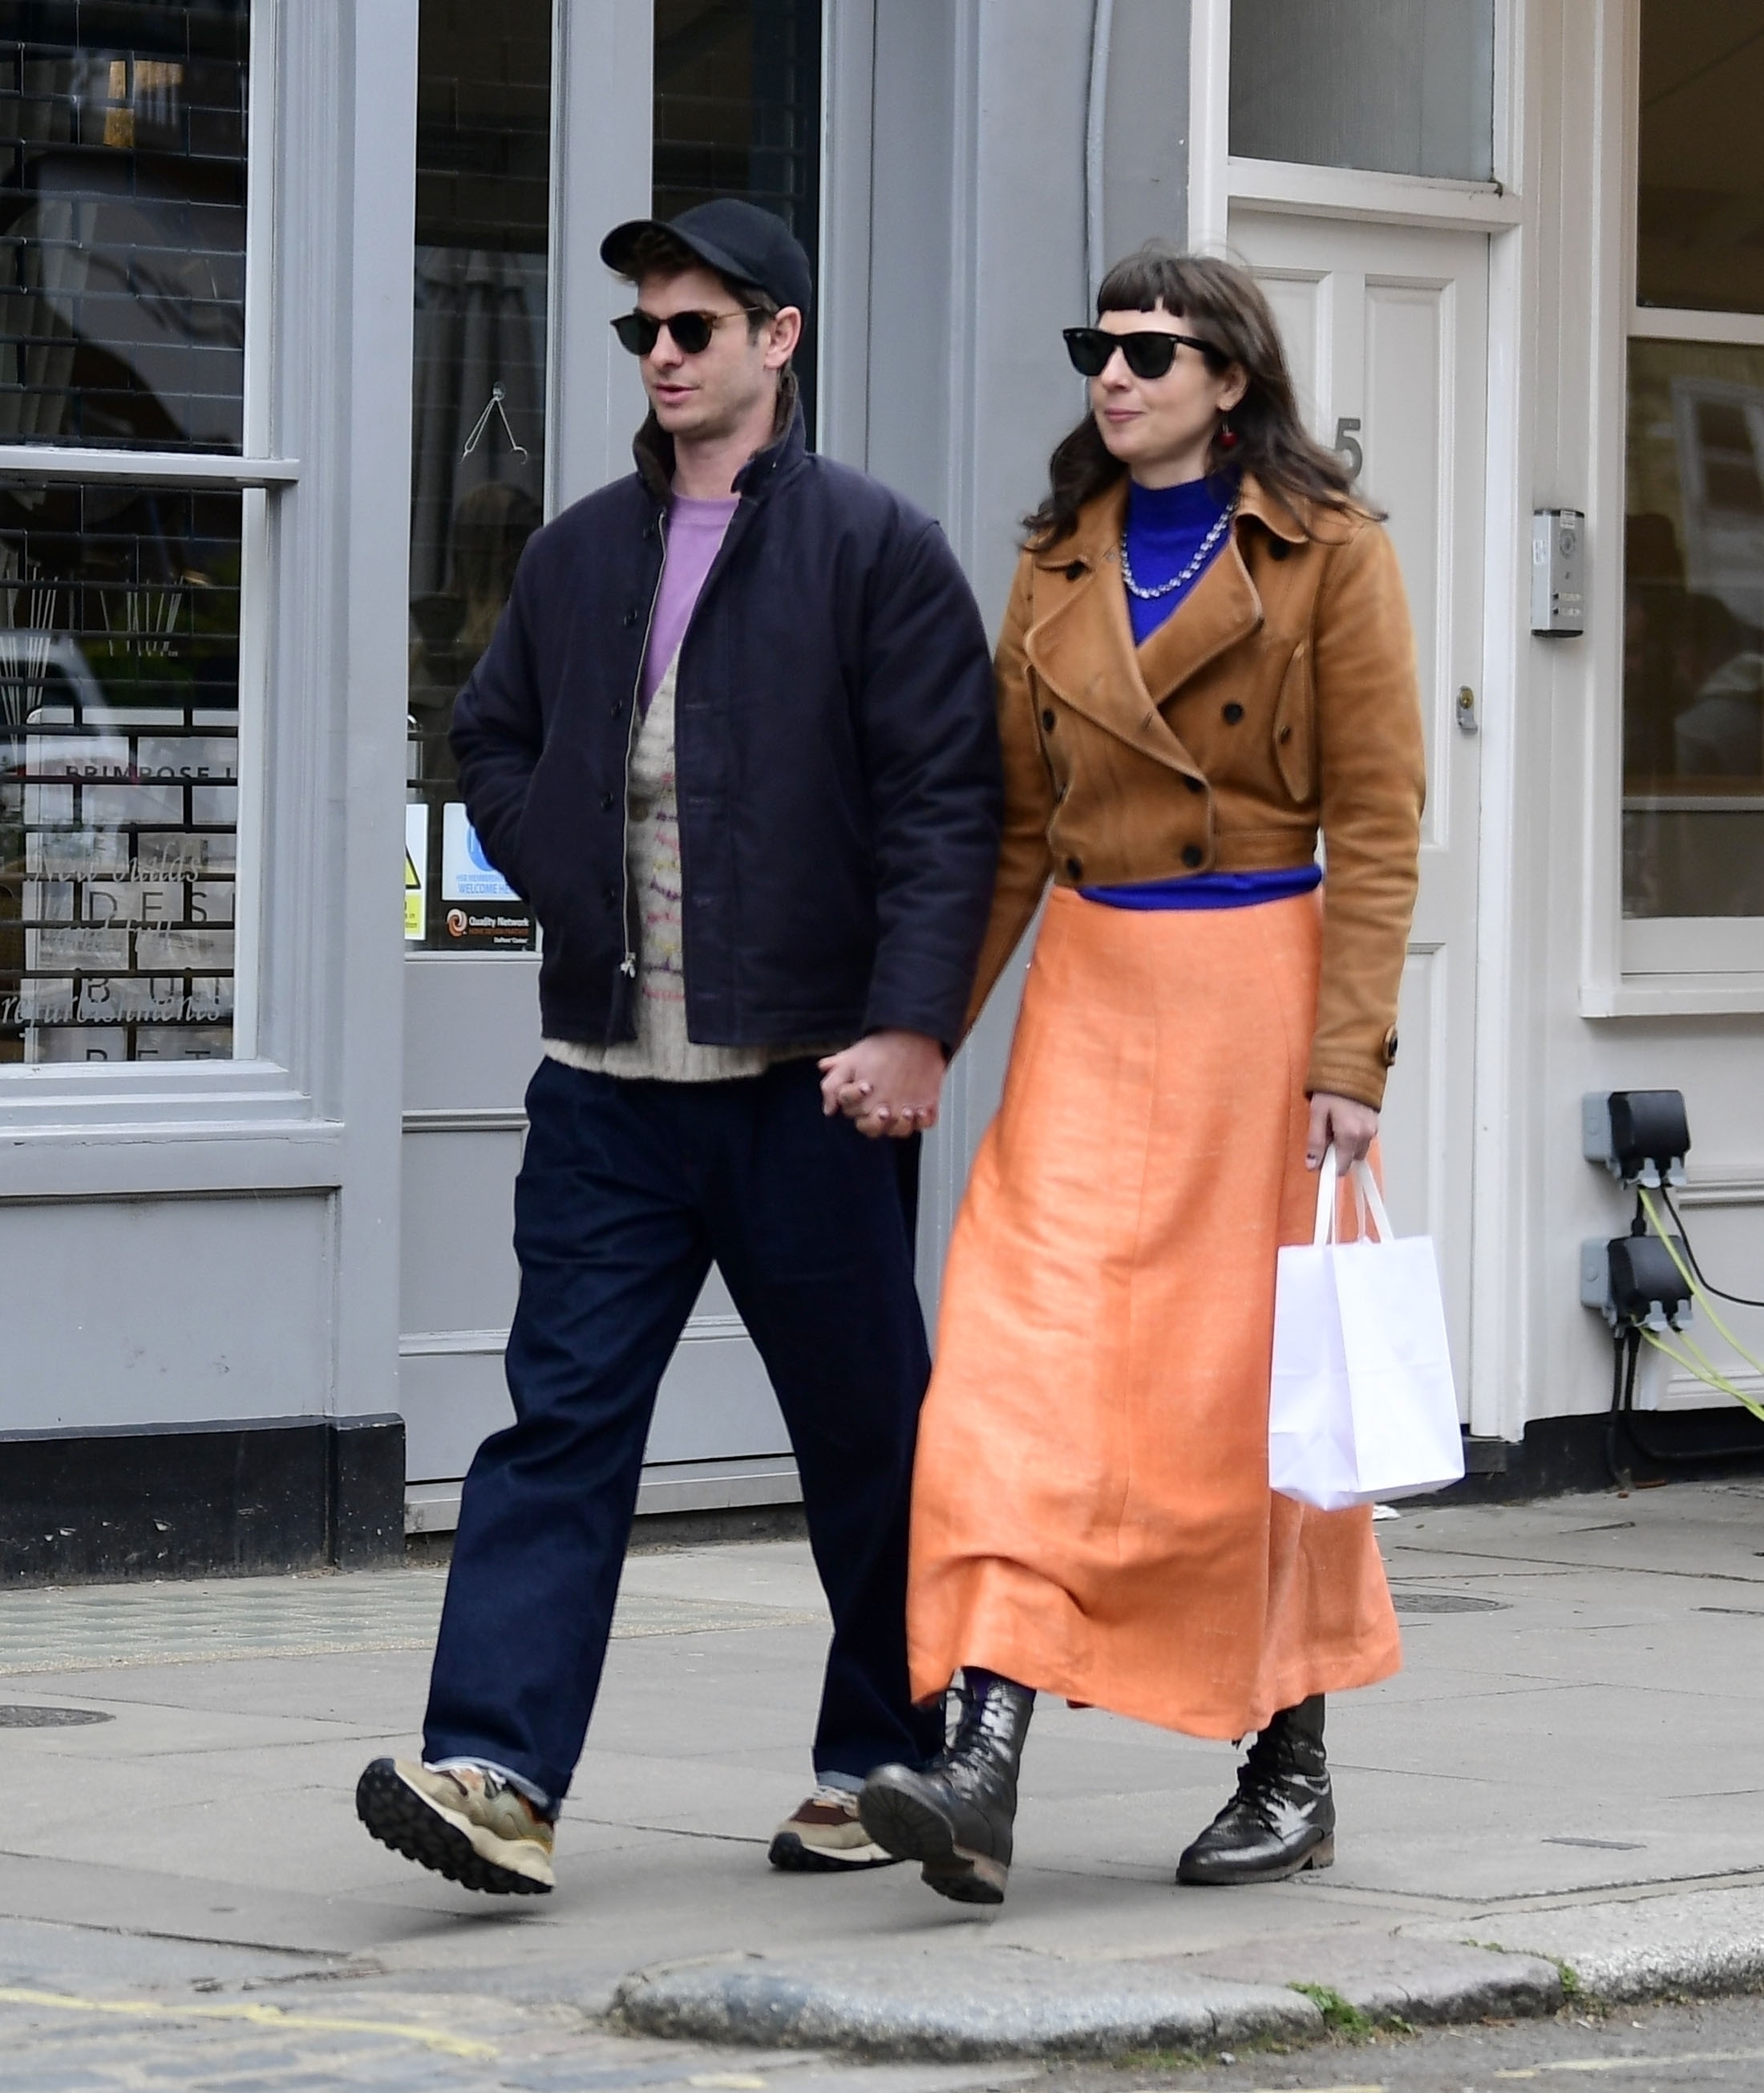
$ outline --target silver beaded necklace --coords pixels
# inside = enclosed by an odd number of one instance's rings
[[[1129,557],[1127,534],[1125,526],[1121,534],[1120,552],[1124,582],[1129,593],[1140,600],[1155,600],[1181,589],[1192,581],[1213,554],[1237,511],[1237,501],[1234,496],[1206,535],[1192,557],[1176,575],[1163,584],[1147,587],[1138,583],[1133,574]]]

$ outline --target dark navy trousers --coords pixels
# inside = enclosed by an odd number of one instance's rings
[[[866,1139],[843,1119],[823,1117],[814,1062],[782,1063],[757,1078],[692,1085],[613,1079],[545,1060],[527,1093],[530,1131],[514,1200],[520,1294],[506,1358],[516,1422],[484,1442],[466,1481],[424,1729],[427,1759],[480,1756],[561,1800],[569,1787],[596,1700],[657,1385],[714,1259],[769,1374],[799,1464],[810,1541],[834,1623],[813,1753],[816,1771],[861,1778],[884,1761],[921,1762],[943,1743],[942,1714],[909,1703],[904,1622],[908,1512],[917,1414],[930,1371],[895,1142]]]

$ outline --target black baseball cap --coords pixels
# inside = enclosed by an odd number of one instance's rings
[[[647,234],[666,233],[719,275],[735,283],[757,287],[781,307],[796,307],[807,318],[813,296],[812,273],[807,252],[778,215],[739,198],[718,198],[687,209],[672,220],[636,219],[621,223],[606,236],[600,248],[602,262],[620,275],[634,276],[633,253],[639,240]]]

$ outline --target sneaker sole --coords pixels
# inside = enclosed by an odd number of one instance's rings
[[[372,1762],[362,1774],[356,1792],[357,1816],[374,1838],[399,1854],[470,1889],[490,1894],[549,1895],[553,1886],[488,1859],[478,1852],[466,1832],[410,1786],[397,1773],[393,1761],[384,1759]]]
[[[1215,1872],[1204,1872],[1204,1863],[1191,1868],[1185,1862],[1179,1866],[1177,1880],[1181,1883],[1191,1886],[1226,1887],[1286,1880],[1306,1871],[1325,1870],[1333,1865],[1335,1856],[1333,1835],[1326,1837],[1296,1859],[1255,1870],[1223,1869]]]
[[[817,1848],[806,1844],[796,1832],[779,1831],[772,1840],[768,1856],[770,1866],[784,1872],[834,1873],[859,1871],[898,1865],[899,1857],[874,1844],[846,1852]]]
[[[920,1861],[923,1882],[938,1894],[957,1902],[995,1906],[1003,1903],[1010,1865],[964,1848],[956,1841],[951,1825],[934,1809],[911,1795],[893,1788],[867,1787],[861,1796],[858,1811],[864,1827],[878,1844],[897,1859]]]

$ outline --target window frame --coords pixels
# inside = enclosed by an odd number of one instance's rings
[[[1623,518],[1627,514],[1627,461],[1630,344],[1637,340],[1764,348],[1764,315],[1640,306],[1636,298],[1641,0],[1608,0],[1600,41],[1597,132],[1601,159],[1593,232],[1597,245],[1593,406],[1598,423],[1589,500],[1592,586],[1588,636],[1593,693],[1615,692],[1614,703],[1593,697],[1588,867],[1588,908],[1580,1005],[1589,1017],[1764,1012],[1764,916],[1627,918],[1623,915]]]
[[[1198,249],[1224,240],[1231,203],[1360,220],[1497,232],[1519,227],[1526,218],[1520,185],[1523,119],[1520,95],[1524,0],[1496,0],[1493,63],[1493,176],[1488,182],[1268,160],[1232,154],[1229,150],[1229,84],[1231,0],[1191,0],[1189,172],[1187,245]]]
[[[0,479],[241,492],[233,1054],[228,1059],[199,1062],[0,1064],[0,1130],[15,1120],[114,1118],[130,1105],[210,1112],[215,1096],[256,1093],[284,1111],[289,1100],[287,1067],[264,1056],[262,1032],[265,863],[268,805],[267,760],[277,498],[301,482],[301,462],[275,451],[273,350],[277,284],[278,100],[283,84],[280,61],[283,0],[252,0],[248,83],[242,444],[238,452],[194,452],[25,444],[0,444]]]

